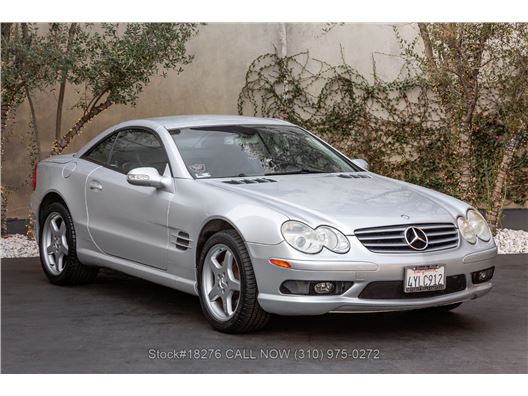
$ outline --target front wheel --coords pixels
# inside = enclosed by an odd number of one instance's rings
[[[220,331],[228,333],[241,333],[255,331],[265,326],[269,319],[269,314],[262,309],[257,301],[258,289],[251,261],[245,245],[241,237],[233,230],[227,230],[216,233],[206,242],[202,251],[198,265],[198,286],[201,306],[205,316],[214,328]]]

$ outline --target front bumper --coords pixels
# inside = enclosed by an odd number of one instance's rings
[[[479,298],[489,292],[492,287],[491,281],[473,285],[470,273],[493,267],[497,251],[492,241],[479,250],[462,246],[456,249],[423,254],[399,254],[395,255],[377,254],[361,250],[362,246],[356,246],[357,250],[351,249],[355,253],[353,258],[349,252],[345,257],[338,255],[308,256],[296,253],[284,242],[277,245],[264,245],[248,243],[259,289],[258,301],[263,309],[270,313],[285,315],[316,315],[332,312],[376,312],[410,310],[451,304]],[[416,298],[411,297],[384,299],[366,299],[359,296],[369,283],[379,281],[403,281],[405,267],[419,265],[432,265],[436,264],[445,265],[447,277],[464,274],[467,286],[462,290],[446,294],[420,298],[420,293],[416,293]],[[317,281],[337,281],[354,282],[344,294],[328,296],[282,294],[279,286],[286,280]],[[289,269],[277,267],[269,263],[270,257],[286,260],[293,266]]]

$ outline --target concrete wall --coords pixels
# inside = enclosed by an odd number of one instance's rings
[[[224,23],[204,25],[188,47],[195,56],[194,61],[179,75],[169,72],[167,78],[154,78],[144,91],[136,107],[113,106],[101,114],[86,127],[83,133],[75,139],[66,152],[75,152],[95,135],[114,124],[128,119],[166,115],[193,114],[236,114],[238,95],[244,83],[245,74],[250,63],[259,55],[273,51],[281,46],[281,24],[274,23],[266,24],[261,23],[245,24]],[[395,56],[400,52],[391,24],[354,24],[336,25],[327,33],[323,32],[324,24],[304,24],[286,24],[287,50],[289,55],[308,50],[312,56],[332,64],[340,63],[343,54],[345,61],[367,76],[372,73],[372,59],[376,60],[377,71],[382,77],[391,78],[399,71],[402,62]],[[17,111],[16,118],[6,129],[9,136],[6,146],[5,166],[2,170],[2,184],[17,188],[9,197],[8,217],[26,218],[31,186],[23,184],[31,173],[27,160],[26,143],[20,137],[25,135],[30,118],[28,106],[24,102]],[[35,98],[42,143],[43,154],[47,156],[53,139],[57,94],[50,91],[38,93]],[[79,110],[70,109],[77,95],[69,86],[63,118],[63,129],[67,130],[79,116]],[[406,24],[398,26],[406,36],[411,37],[416,33],[416,25]]]

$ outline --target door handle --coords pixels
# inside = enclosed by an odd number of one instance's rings
[[[96,181],[92,181],[89,183],[89,187],[91,190],[102,191],[102,186],[100,182]]]

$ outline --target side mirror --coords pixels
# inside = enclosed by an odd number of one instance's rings
[[[161,176],[158,171],[154,168],[150,167],[141,167],[139,168],[135,168],[128,172],[127,177],[127,182],[133,185],[153,187],[157,189],[162,188],[168,188],[170,185],[170,178],[167,176]]]
[[[368,170],[369,166],[368,162],[366,160],[362,159],[353,159],[352,162],[356,165],[365,170]]]

